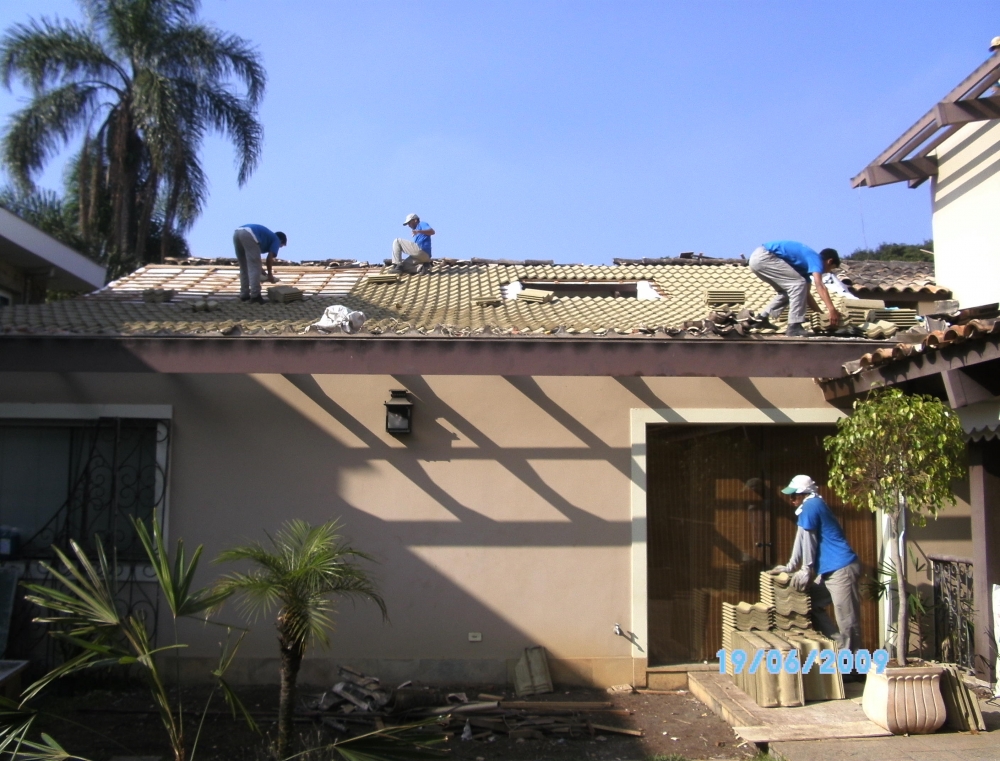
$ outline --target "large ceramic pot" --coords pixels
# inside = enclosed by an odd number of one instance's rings
[[[886,668],[883,674],[877,674],[872,671],[867,676],[862,703],[865,714],[870,720],[894,734],[924,734],[934,732],[944,724],[946,717],[946,710],[940,687],[943,669],[939,667]]]

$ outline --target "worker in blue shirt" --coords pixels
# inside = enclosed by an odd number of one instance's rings
[[[800,591],[809,590],[812,614],[820,631],[835,641],[839,649],[849,649],[855,652],[861,647],[859,582],[861,571],[859,559],[847,541],[840,523],[819,493],[816,483],[808,475],[796,475],[782,492],[790,496],[798,517],[796,535],[791,558],[787,564],[773,568],[770,573],[795,572],[791,584]],[[832,621],[824,609],[832,603],[836,621]]]
[[[773,287],[777,294],[761,313],[764,318],[777,318],[785,307],[789,307],[788,326],[784,335],[792,337],[806,336],[810,334],[804,327],[807,304],[818,312],[820,309],[810,290],[810,279],[827,307],[831,326],[836,326],[840,318],[822,278],[823,274],[840,267],[840,259],[837,250],[827,248],[818,253],[804,244],[792,241],[773,241],[762,245],[753,251],[749,260],[749,267],[758,277]]]
[[[421,221],[417,214],[409,214],[402,224],[411,228],[412,241],[398,238],[393,241],[392,247],[393,271],[415,273],[420,266],[431,260],[431,236],[435,234],[435,230],[427,223]],[[402,257],[405,252],[408,258],[404,261]]]
[[[262,266],[261,257],[266,251],[267,282],[275,283],[272,266],[279,249],[287,244],[287,236],[282,232],[273,232],[260,224],[247,224],[236,229],[233,238],[234,247],[240,270],[240,300],[263,304],[261,293]]]

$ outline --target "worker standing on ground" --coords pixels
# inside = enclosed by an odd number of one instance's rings
[[[859,582],[861,567],[857,556],[847,541],[841,525],[819,493],[816,483],[808,475],[796,475],[782,492],[790,496],[798,517],[798,527],[791,557],[787,565],[778,566],[771,570],[772,574],[795,572],[791,584],[801,591],[809,590],[812,612],[818,629],[836,642],[838,649],[849,649],[854,653],[861,647]],[[833,602],[836,622],[832,621],[824,609]]]
[[[803,325],[805,320],[807,304],[816,310],[821,311],[810,290],[810,279],[827,307],[831,326],[835,327],[840,319],[822,279],[823,273],[832,271],[841,265],[837,250],[827,248],[818,253],[804,244],[792,241],[776,241],[764,244],[753,251],[749,260],[749,267],[759,278],[773,287],[778,292],[760,315],[766,318],[777,318],[787,304],[789,308],[788,326],[785,334],[793,338],[810,335]]]
[[[412,241],[398,238],[393,241],[392,248],[393,271],[415,273],[419,265],[429,262],[431,258],[431,236],[435,234],[435,230],[428,224],[421,221],[417,214],[409,214],[402,224],[411,228]],[[403,253],[408,254],[405,262],[402,257]]]
[[[261,257],[267,251],[267,282],[275,282],[272,266],[279,249],[287,244],[287,236],[282,232],[273,232],[264,226],[256,224],[248,224],[236,229],[233,239],[234,247],[240,270],[240,300],[256,303],[264,303],[261,294],[262,266]]]

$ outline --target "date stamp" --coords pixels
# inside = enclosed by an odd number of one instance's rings
[[[838,671],[842,674],[848,674],[854,671],[860,674],[866,674],[873,670],[877,674],[883,673],[889,661],[889,655],[886,649],[878,649],[872,652],[862,648],[854,652],[846,649],[835,651],[828,649],[810,651],[803,663],[796,648],[784,653],[776,649],[766,650],[762,649],[756,650],[752,658],[743,649],[736,649],[731,652],[721,648],[716,654],[719,661],[720,673],[731,673],[740,674],[746,669],[750,675],[756,674],[762,665],[772,674],[778,674],[784,671],[789,674],[802,673],[808,674],[816,666],[821,674],[833,674]],[[728,671],[731,664],[732,672]]]

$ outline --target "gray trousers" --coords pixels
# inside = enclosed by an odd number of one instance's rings
[[[260,246],[252,231],[246,228],[238,228],[234,233],[233,241],[240,272],[240,298],[255,297],[261,296],[261,283],[262,267]]]
[[[405,272],[412,274],[416,272],[420,269],[420,265],[430,261],[431,257],[427,252],[420,248],[414,241],[396,238],[393,242],[392,247],[392,256],[394,264]],[[402,257],[404,253],[408,255],[405,262]]]
[[[752,252],[749,261],[749,267],[759,278],[773,287],[777,293],[770,303],[763,309],[763,314],[776,319],[785,307],[789,306],[788,324],[803,324],[806,318],[809,290],[809,281],[803,277],[788,263],[763,247],[759,247]]]
[[[819,582],[810,587],[812,614],[817,626],[822,633],[835,641],[839,649],[848,649],[855,651],[861,647],[859,579],[861,574],[861,564],[857,561],[845,567],[822,575]],[[831,620],[824,608],[833,603],[836,622]]]

